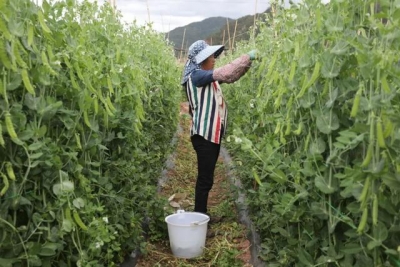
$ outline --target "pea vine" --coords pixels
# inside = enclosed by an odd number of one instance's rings
[[[271,13],[257,25],[261,32],[253,41],[239,45],[237,54],[256,46],[261,60],[255,62],[251,72],[225,92],[230,108],[231,131],[228,139],[230,148],[236,158],[237,168],[245,184],[253,218],[262,238],[263,259],[270,266],[400,266],[399,244],[400,170],[399,108],[400,68],[399,62],[400,26],[400,1],[349,1],[335,0],[325,4],[317,0],[308,0],[285,9],[275,2]]]
[[[45,1],[40,7],[28,0],[1,0],[0,8],[0,181],[0,266],[119,266],[124,256],[136,249],[144,249],[143,231],[157,231],[163,218],[162,200],[156,198],[157,178],[170,148],[170,141],[176,129],[180,94],[175,88],[179,77],[172,51],[159,34],[149,28],[121,23],[121,16],[106,5],[71,0],[49,3]]]

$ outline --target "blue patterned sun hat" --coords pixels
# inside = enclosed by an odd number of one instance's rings
[[[216,58],[221,54],[224,49],[224,45],[219,45],[211,46],[207,44],[204,40],[198,40],[189,47],[188,58],[187,62],[186,62],[182,80],[181,83],[182,84],[186,83],[191,73],[195,70],[200,68],[200,64],[205,60],[212,55]]]

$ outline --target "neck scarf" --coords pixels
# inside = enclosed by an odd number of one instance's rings
[[[195,63],[194,57],[191,59],[189,58],[186,63],[185,66],[182,79],[181,81],[181,85],[185,84],[188,81],[189,77],[193,71],[200,69],[202,69],[201,68],[200,64]]]
[[[189,77],[193,71],[201,68],[200,65],[201,62],[199,63],[196,62],[196,56],[204,49],[209,45],[203,40],[199,40],[192,44],[189,48],[188,59],[185,65],[185,70],[184,68],[183,76],[181,81],[181,85],[185,84],[188,81]]]

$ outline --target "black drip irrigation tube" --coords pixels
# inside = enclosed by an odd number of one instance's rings
[[[227,175],[230,183],[236,187],[237,191],[236,207],[239,214],[239,221],[244,224],[249,231],[247,238],[250,241],[251,263],[254,267],[265,267],[266,263],[261,260],[258,255],[260,254],[261,246],[261,242],[260,237],[256,230],[255,226],[249,217],[248,207],[246,203],[246,196],[244,192],[242,184],[239,178],[236,177],[234,170],[234,165],[230,156],[227,149],[221,146],[221,151],[220,153],[223,159],[225,165],[228,166]]]
[[[159,180],[158,179],[157,193],[161,193],[163,185],[168,181],[168,171],[174,169],[175,165],[174,161],[176,157],[176,150],[174,150],[174,152],[169,155],[164,165],[165,167],[161,173]],[[171,143],[171,147],[176,147],[179,136],[183,131],[181,125],[178,125],[177,130],[172,139]]]
[[[166,160],[164,166],[165,166],[160,175],[157,186],[157,193],[160,193],[164,184],[167,182],[168,178],[168,171],[174,169],[175,165],[174,160],[176,156],[176,150],[174,150],[174,152],[169,155]],[[120,265],[120,267],[135,267],[139,258],[140,254],[140,249],[138,248],[125,257],[124,261]],[[183,131],[182,127],[178,124],[177,130],[174,135],[169,146],[174,147],[177,145],[178,137],[182,132]],[[149,218],[146,218],[142,224],[142,228],[144,229],[148,229],[148,224]]]

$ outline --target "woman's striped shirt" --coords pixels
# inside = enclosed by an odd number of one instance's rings
[[[196,87],[193,83],[191,77],[190,77],[186,85],[187,94],[192,114],[192,123],[190,131],[191,135],[199,135],[207,140],[217,144],[219,144],[221,139],[221,131],[226,132],[227,111],[226,107],[226,103],[223,97],[221,89],[217,81],[213,82],[201,87]]]
[[[251,61],[249,55],[243,55],[226,65],[211,71],[199,70],[191,74],[186,84],[186,91],[192,116],[192,123],[190,131],[191,136],[195,135],[199,135],[207,140],[217,144],[219,144],[221,140],[221,135],[226,133],[227,123],[227,108],[219,82],[232,83],[236,81],[247,72],[251,65]],[[197,83],[194,82],[193,74],[195,76]]]

